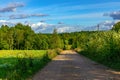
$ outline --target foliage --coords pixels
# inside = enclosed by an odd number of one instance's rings
[[[81,50],[81,54],[82,54],[96,61],[106,65],[114,69],[120,70],[120,34],[119,36],[120,32],[110,31],[105,31],[103,32],[89,32],[81,33],[74,39],[76,40],[72,42],[74,42],[73,45],[76,48],[81,48],[82,52]]]
[[[32,75],[37,71],[46,65],[51,59],[57,55],[56,51],[54,50],[48,50],[52,53],[47,52],[49,51],[41,50],[3,50],[1,51],[0,52],[0,78],[6,79],[9,80],[25,80],[25,78],[27,78],[31,75]]]
[[[17,23],[19,24],[14,25],[16,26],[10,27],[6,25],[2,25],[0,29],[0,50],[44,50],[58,48],[63,48],[64,46],[63,39],[61,39],[61,38],[57,32],[57,30],[56,28],[53,32],[53,34],[46,34],[36,33],[32,30],[30,26],[21,24],[22,23]]]
[[[62,41],[57,33],[57,29],[54,29],[53,33],[50,40],[51,40],[51,44],[50,44],[52,49],[61,48],[63,48],[63,41]]]
[[[113,27],[112,30],[114,30],[118,32],[120,29],[120,22],[116,23]]]

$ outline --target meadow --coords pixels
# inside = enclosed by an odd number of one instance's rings
[[[2,80],[6,79],[4,80],[24,80],[32,75],[47,64],[53,57],[57,55],[55,51],[56,50],[48,50],[50,51],[46,50],[1,50],[0,53],[0,79]]]

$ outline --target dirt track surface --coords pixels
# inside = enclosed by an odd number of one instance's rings
[[[64,51],[60,54],[62,55],[59,55],[55,58],[54,58],[52,62],[51,62],[44,68],[36,74],[34,75],[33,80],[120,80],[120,72],[118,72],[111,70],[106,67],[88,59],[81,55],[80,55],[73,51]]]

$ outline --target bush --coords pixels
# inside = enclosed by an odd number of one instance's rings
[[[82,50],[81,54],[82,54],[96,61],[106,65],[114,69],[119,69],[120,71],[120,32],[111,31],[108,31],[104,32],[96,32],[88,34],[89,36],[89,37],[85,35],[88,33],[82,34],[83,35],[81,36],[78,36],[76,40],[77,40],[79,41],[75,41],[79,43],[79,46],[77,43],[77,47],[78,49],[80,45]],[[76,45],[76,43],[73,44]],[[84,36],[84,38],[82,37],[83,36]],[[80,38],[81,38],[83,39],[79,39]]]

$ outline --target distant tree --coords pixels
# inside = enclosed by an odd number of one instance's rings
[[[14,40],[13,35],[14,33],[13,28],[10,28],[7,33],[7,42],[9,45],[9,49],[12,50],[13,48]]]
[[[52,49],[57,48],[62,48],[63,46],[63,42],[60,38],[57,32],[57,29],[54,29],[53,33],[51,37],[51,47]]]
[[[114,30],[118,32],[120,29],[120,22],[116,23],[113,27],[112,30]]]
[[[17,23],[15,26],[16,29],[24,29],[24,25],[20,23]]]
[[[33,49],[33,43],[35,34],[33,30],[32,30],[30,26],[26,25],[28,26],[24,26],[24,45],[25,43],[24,49]]]
[[[9,26],[5,25],[2,25],[1,28],[2,31],[6,33],[9,29]]]

